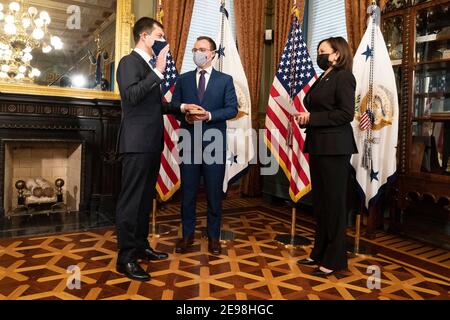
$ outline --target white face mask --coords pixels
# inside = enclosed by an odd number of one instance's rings
[[[207,64],[208,62],[208,57],[206,54],[199,51],[198,51],[194,53],[194,62],[197,66],[201,68]]]

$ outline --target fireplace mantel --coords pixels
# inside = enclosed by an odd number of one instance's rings
[[[121,114],[120,101],[95,99],[82,99],[67,97],[56,97],[0,93],[0,218],[5,216],[4,204],[5,157],[5,144],[9,141],[24,141],[28,140],[45,141],[80,141],[83,146],[83,166],[82,181],[83,189],[80,196],[80,213],[88,213],[93,211],[104,210],[104,214],[113,216],[115,200],[120,188],[120,165],[116,160],[115,149]]]

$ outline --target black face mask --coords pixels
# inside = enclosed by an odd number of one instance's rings
[[[330,64],[328,59],[330,54],[321,54],[317,56],[317,64],[321,69],[325,71],[329,69]]]
[[[152,47],[153,51],[156,56],[158,56],[161,51],[167,46],[167,42],[164,40],[165,41],[161,41],[155,40],[154,45]]]

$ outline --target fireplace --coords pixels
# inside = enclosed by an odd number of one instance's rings
[[[114,225],[116,199],[120,190],[121,165],[117,160],[115,150],[121,114],[120,101],[24,95],[1,93],[0,98],[0,237],[8,237],[45,234],[63,231],[69,232]],[[48,203],[41,206],[29,205],[29,199],[20,200],[20,192],[30,192],[16,187],[30,179],[34,181],[45,179],[56,194],[56,199],[47,199]],[[61,189],[54,185],[57,180],[65,181]],[[17,209],[25,203],[28,208]],[[46,202],[38,197],[37,201]],[[57,197],[61,190],[61,198]],[[40,210],[43,214],[35,213]]]
[[[18,140],[5,141],[5,153],[4,208],[6,216],[21,214],[33,214],[59,212],[69,212],[79,211],[82,169],[82,142],[76,141]],[[51,191],[46,194],[43,184]]]

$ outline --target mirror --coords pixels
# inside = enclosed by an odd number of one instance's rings
[[[130,30],[133,18],[131,12],[131,0],[4,0],[0,0],[0,92],[10,92],[67,95],[69,88],[77,96],[118,98],[115,82],[116,60],[129,50],[129,41],[121,41]],[[56,91],[63,88],[61,92]]]

